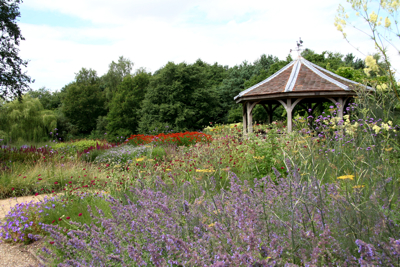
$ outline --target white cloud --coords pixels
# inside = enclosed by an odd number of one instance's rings
[[[37,89],[44,86],[54,90],[59,89],[74,79],[74,74],[83,67],[96,69],[100,76],[107,71],[109,63],[122,55],[132,60],[135,64],[135,68],[144,67],[153,72],[170,61],[178,63],[184,61],[190,63],[200,58],[206,62],[232,66],[246,60],[253,62],[262,54],[271,54],[283,59],[289,54],[289,50],[295,48],[297,39],[302,36],[305,46],[319,53],[326,50],[346,54],[352,52],[358,57],[363,57],[344,40],[333,24],[339,0],[323,1],[318,0],[302,1],[266,1],[262,2],[254,0],[238,1],[218,0],[177,0],[171,1],[153,0],[139,1],[125,0],[115,1],[81,0],[60,1],[48,0],[31,0],[23,3],[31,8],[56,11],[92,21],[96,25],[89,28],[69,28],[21,24],[22,33],[27,40],[21,43],[21,58],[32,60],[28,66],[28,74],[37,81],[31,87]],[[349,29],[348,34],[353,37],[354,44],[367,53],[374,52],[371,42],[359,32]]]

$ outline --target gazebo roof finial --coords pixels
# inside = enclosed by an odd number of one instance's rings
[[[302,42],[301,37],[299,37],[299,41],[297,41],[297,48],[293,49],[294,50],[290,49],[290,54],[293,51],[297,51],[298,53],[298,57],[301,57],[301,52],[305,50],[306,50],[308,49],[304,49],[302,48],[303,44],[303,40]]]

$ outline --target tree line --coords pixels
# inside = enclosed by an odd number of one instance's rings
[[[95,70],[83,68],[75,74],[75,79],[60,90],[50,91],[44,87],[35,91],[31,90],[22,96],[22,100],[7,101],[3,100],[0,104],[0,139],[37,141],[46,140],[50,132],[57,132],[57,138],[64,140],[81,137],[106,138],[111,141],[134,134],[153,134],[172,131],[200,130],[211,123],[233,123],[242,121],[242,108],[232,99],[240,92],[267,78],[293,60],[290,55],[283,61],[274,56],[265,54],[252,63],[246,61],[232,67],[224,66],[217,63],[209,64],[199,59],[194,64],[169,62],[153,74],[141,68],[133,72],[134,63],[121,55],[117,62],[112,61],[106,74],[99,76]],[[385,77],[377,73],[367,76],[363,70],[366,66],[363,60],[355,58],[353,54],[344,55],[326,51],[319,54],[307,49],[301,53],[304,58],[341,76],[363,83],[378,79],[384,81]],[[268,119],[264,109],[257,107],[254,111],[254,120],[261,123]],[[284,108],[278,108],[274,115],[276,119],[284,119]],[[374,55],[378,62],[380,56]]]

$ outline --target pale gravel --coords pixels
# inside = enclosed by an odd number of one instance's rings
[[[43,263],[38,256],[38,252],[44,245],[45,240],[40,240],[27,245],[21,243],[14,245],[5,242],[1,242],[0,240],[0,267],[26,267],[31,266],[36,267]],[[10,211],[12,207],[19,203],[32,201],[36,202],[43,201],[45,195],[39,195],[37,196],[27,196],[15,198],[4,199],[0,200],[0,222],[5,221],[5,215]]]

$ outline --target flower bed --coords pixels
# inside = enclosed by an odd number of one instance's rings
[[[143,134],[135,135],[131,135],[125,143],[128,143],[136,146],[139,145],[150,144],[150,143],[158,145],[163,144],[175,144],[179,146],[189,146],[199,142],[206,142],[208,143],[212,141],[212,136],[206,134],[198,132],[185,132],[183,133],[174,133],[166,134],[162,133],[157,135],[141,135]]]

